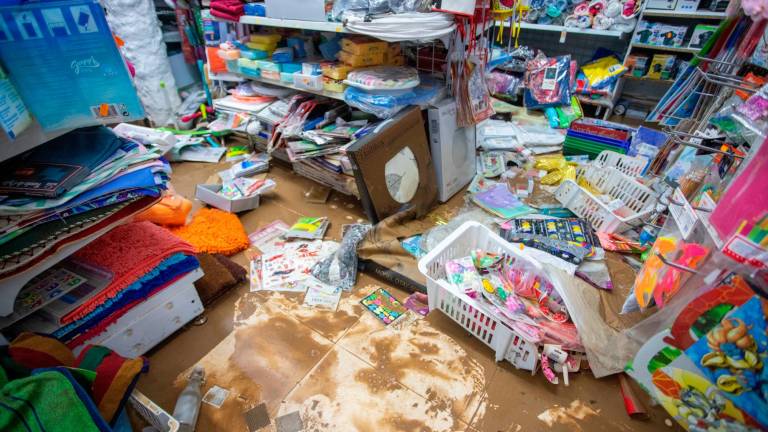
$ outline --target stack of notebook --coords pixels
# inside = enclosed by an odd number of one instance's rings
[[[167,185],[170,168],[158,151],[149,150],[139,143],[118,137],[107,127],[92,127],[75,130],[18,157],[5,162],[0,167],[0,239],[0,317],[0,326],[4,327],[65,295],[70,290],[87,285],[83,279],[98,285],[104,269],[83,267],[80,263],[62,263],[64,259],[157,202]]]
[[[630,147],[631,141],[631,130],[625,126],[613,124],[609,122],[590,121],[578,121],[572,123],[567,133],[562,152],[566,155],[587,155],[592,159],[596,158],[602,151],[608,150],[623,154],[627,153]]]

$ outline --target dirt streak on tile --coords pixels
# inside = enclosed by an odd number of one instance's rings
[[[589,417],[598,415],[600,410],[595,410],[586,404],[579,400],[573,400],[569,407],[561,407],[557,406],[544,411],[537,416],[538,419],[551,427],[557,424],[561,424],[570,426],[579,431],[582,429],[577,420],[582,421]]]

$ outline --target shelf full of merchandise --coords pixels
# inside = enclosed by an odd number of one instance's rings
[[[703,21],[715,25],[727,17],[725,12],[699,10],[693,11],[657,9],[649,9],[646,1],[638,16],[638,23],[632,35],[626,52],[624,56],[624,64],[627,65],[627,58],[636,50],[641,50],[676,53],[686,56],[693,56],[701,49],[684,46],[672,47],[635,42],[640,27],[639,23],[647,18],[669,20],[679,22]],[[648,95],[653,93],[652,99],[657,101],[668,87],[674,83],[675,79],[655,79],[624,74],[618,81],[610,98],[612,108],[622,98],[641,105],[648,105]],[[643,86],[643,98],[634,97],[629,93],[625,94],[624,90],[629,82],[641,82]],[[648,92],[649,88],[646,84],[654,85],[652,90],[661,90],[660,94],[653,91]]]

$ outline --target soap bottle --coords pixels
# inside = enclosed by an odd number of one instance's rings
[[[188,380],[188,384],[178,397],[173,413],[173,417],[180,422],[179,432],[193,432],[195,429],[202,398],[201,388],[204,380],[204,368],[200,366],[196,366],[193,370]]]

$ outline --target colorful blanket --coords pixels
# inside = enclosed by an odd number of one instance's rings
[[[166,229],[148,222],[134,222],[116,228],[79,251],[74,256],[78,259],[96,266],[108,269],[115,275],[111,283],[99,293],[62,318],[62,322],[67,323],[83,318],[93,311],[107,300],[115,296],[124,289],[158,266],[163,260],[176,253],[182,253],[193,254],[194,250],[191,246],[172,234]]]
[[[105,347],[87,346],[77,359],[66,346],[53,338],[24,332],[0,352],[0,430],[64,432],[69,431],[110,431],[109,424],[114,424],[142,372],[146,372],[148,365],[145,358],[125,359]]]

